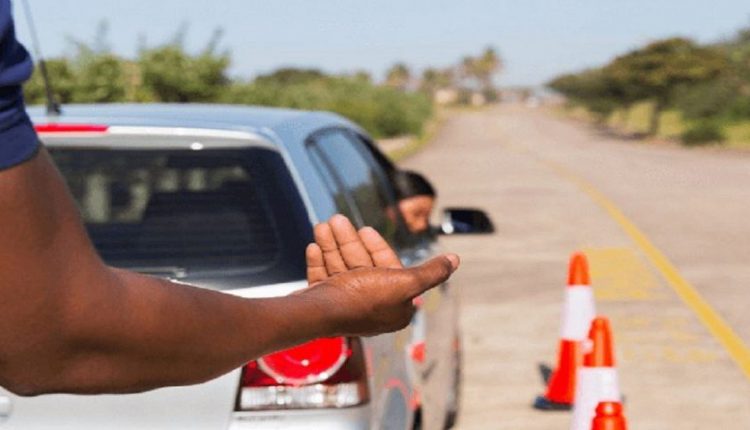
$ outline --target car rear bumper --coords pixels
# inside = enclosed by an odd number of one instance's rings
[[[305,410],[254,412],[235,412],[229,430],[272,430],[281,429],[288,430],[307,429],[346,430],[360,430],[369,429],[371,413],[369,404],[358,407],[339,409]]]

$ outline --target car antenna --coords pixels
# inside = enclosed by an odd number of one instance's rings
[[[60,115],[61,111],[60,104],[56,101],[44,58],[42,54],[41,49],[28,0],[22,0],[23,5],[27,22],[32,39],[32,43],[35,55],[37,56],[39,69],[44,85],[46,97],[46,110],[48,115]]]

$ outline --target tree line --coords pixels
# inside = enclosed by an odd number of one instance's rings
[[[228,74],[231,58],[229,52],[218,49],[221,32],[216,31],[204,48],[194,53],[188,52],[184,45],[185,29],[177,32],[173,39],[156,46],[141,46],[134,58],[125,58],[112,52],[107,43],[107,25],[102,23],[92,44],[71,39],[74,54],[46,60],[46,65],[56,100],[64,105],[70,103],[164,102],[184,103],[193,102],[256,105],[332,111],[347,117],[361,125],[377,138],[420,134],[426,122],[433,114],[432,96],[437,88],[456,84],[455,77],[432,68],[417,85],[410,85],[412,77],[406,65],[399,63],[389,71],[385,82],[377,84],[367,72],[333,75],[314,69],[284,68],[252,79],[230,78]],[[466,72],[466,79],[475,79],[490,86],[486,69],[499,66],[499,57],[492,51],[477,58],[472,72]],[[30,104],[45,104],[45,89],[38,68],[24,87],[26,101]]]
[[[485,48],[478,56],[464,56],[458,63],[441,68],[435,67],[425,68],[420,75],[415,74],[407,64],[400,62],[393,65],[386,73],[386,85],[397,88],[406,89],[412,86],[427,94],[433,95],[441,89],[455,89],[457,93],[457,103],[465,104],[470,102],[469,97],[475,93],[481,94],[489,103],[498,100],[498,92],[494,79],[502,71],[503,62],[496,49],[490,46]]]
[[[750,28],[738,32],[733,38],[716,43],[702,45],[688,38],[671,38],[656,41],[617,57],[604,66],[559,76],[546,85],[564,95],[570,104],[585,107],[601,123],[605,123],[616,110],[626,111],[638,103],[648,102],[651,106],[646,135],[653,136],[658,133],[664,112],[670,110],[678,112],[686,126],[681,136],[685,143],[705,143],[725,140],[725,128],[729,125],[750,120]]]

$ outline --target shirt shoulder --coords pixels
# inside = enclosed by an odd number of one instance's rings
[[[33,62],[28,52],[16,38],[10,0],[0,0],[0,170],[9,168],[30,159],[37,151],[39,146],[38,139],[26,111],[23,98],[22,85],[31,75],[33,68]]]

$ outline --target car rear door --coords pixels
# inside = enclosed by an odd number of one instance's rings
[[[357,227],[372,226],[401,254],[406,251],[401,242],[402,227],[392,191],[388,186],[385,172],[374,162],[354,133],[344,128],[331,128],[315,133],[308,141],[308,150],[318,172],[335,202],[337,210],[351,219]],[[406,429],[412,424],[413,388],[406,364],[405,351],[412,337],[412,326],[402,331],[366,339],[372,370],[371,387],[373,403],[373,428]]]
[[[414,379],[420,393],[421,422],[423,430],[442,429],[450,401],[449,394],[454,387],[458,354],[458,301],[455,293],[448,283],[444,284],[425,293],[419,300],[420,306],[413,323],[414,330],[408,351],[412,361]],[[441,252],[435,237],[430,231],[413,233],[404,228],[400,233],[401,237],[402,258],[407,265],[419,264]],[[372,160],[385,172],[395,172],[396,168],[378,149],[376,145],[363,136],[357,135],[357,139],[361,141],[372,156]],[[389,187],[396,189],[388,174]]]

